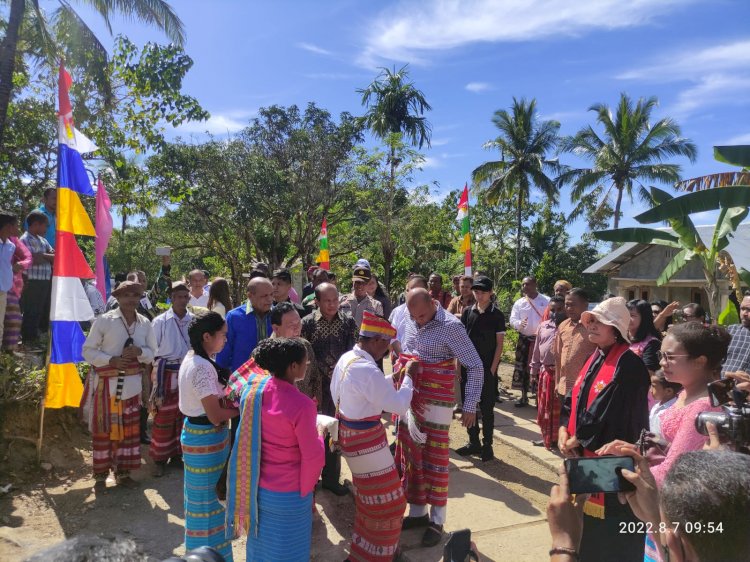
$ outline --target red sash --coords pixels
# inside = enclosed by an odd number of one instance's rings
[[[618,363],[623,354],[630,349],[627,343],[618,343],[611,348],[599,370],[590,388],[586,401],[586,408],[590,407],[601,391],[609,385],[614,377]],[[598,355],[598,350],[592,354],[583,367],[573,387],[571,397],[571,411],[568,424],[568,433],[571,437],[576,434],[577,412],[581,389],[586,375],[591,365]],[[584,514],[601,519],[605,518],[604,501],[604,494],[592,494],[584,505]],[[583,448],[583,457],[597,457],[595,453]]]

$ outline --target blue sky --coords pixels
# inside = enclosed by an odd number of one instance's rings
[[[364,2],[352,0],[300,1],[172,0],[187,30],[186,51],[196,61],[184,87],[213,115],[207,123],[183,125],[178,134],[200,140],[203,130],[219,135],[239,131],[261,106],[315,103],[336,115],[342,110],[361,115],[360,97],[355,91],[371,82],[380,66],[410,64],[412,77],[434,109],[428,116],[434,129],[432,148],[424,151],[427,161],[418,182],[438,182],[441,194],[463,186],[476,166],[499,155],[484,151],[481,144],[497,135],[491,120],[494,110],[510,107],[513,96],[536,98],[542,117],[560,120],[562,134],[571,134],[594,119],[587,109],[595,101],[614,105],[623,90],[635,98],[654,95],[661,101],[656,116],[674,116],[701,151],[695,164],[682,160],[685,178],[730,168],[713,161],[711,147],[715,144],[750,144],[750,3],[746,0],[574,0],[441,0]],[[163,38],[132,23],[115,22],[115,28],[139,43]],[[101,22],[82,8],[85,19],[111,44]],[[625,225],[642,208],[625,202]],[[561,197],[563,210],[570,210],[567,190]],[[571,229],[574,238],[584,230],[583,223]],[[564,163],[576,164],[571,156],[562,156]]]

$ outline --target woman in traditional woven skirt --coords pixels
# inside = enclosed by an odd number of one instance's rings
[[[33,259],[31,252],[15,235],[8,239],[16,246],[12,259],[13,281],[12,287],[7,293],[7,297],[2,344],[3,350],[16,351],[20,338],[22,319],[20,304],[20,297],[22,293],[24,282],[23,274],[31,267]]]
[[[230,460],[227,493],[227,537],[234,538],[244,531],[247,535],[247,561],[309,561],[311,545],[313,490],[324,464],[324,427],[317,427],[315,402],[298,390],[294,383],[304,377],[309,359],[304,343],[298,338],[269,338],[260,342],[252,354],[259,367],[272,375],[250,372],[240,403],[240,421]]]
[[[349,558],[352,562],[375,561],[387,562],[393,560],[397,552],[406,500],[393,457],[389,450],[385,430],[381,422],[381,414],[384,410],[404,417],[409,407],[414,392],[410,374],[419,368],[415,362],[409,363],[403,373],[400,389],[396,390],[391,376],[386,377],[376,363],[388,352],[391,340],[396,337],[396,329],[385,320],[365,310],[356,347],[340,358],[334,370],[331,382],[331,394],[336,405],[339,422],[338,443],[352,473],[355,490],[356,513]]]
[[[229,434],[226,421],[238,415],[238,409],[224,406],[221,400],[224,394],[223,382],[227,380],[228,372],[218,367],[212,359],[225,345],[227,328],[224,320],[218,313],[208,312],[194,317],[188,329],[188,333],[192,350],[188,352],[180,367],[178,379],[180,411],[186,416],[181,436],[184,470],[185,545],[187,551],[202,546],[210,546],[220,552],[226,561],[232,562],[231,542],[225,537],[225,511],[216,494],[216,486],[229,453]]]

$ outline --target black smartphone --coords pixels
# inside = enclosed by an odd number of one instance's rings
[[[471,549],[471,531],[467,529],[451,532],[447,541],[444,547],[443,558],[443,562],[464,562],[468,560],[478,560],[475,554]]]
[[[707,387],[711,405],[714,407],[720,406],[729,402],[732,398],[731,392],[735,385],[734,379],[722,379],[708,383]]]
[[[600,457],[589,457],[569,458],[564,461],[566,471],[568,476],[570,493],[576,494],[583,493],[610,493],[636,490],[634,485],[627,481],[621,474],[622,469],[627,469],[631,471],[635,471],[633,458],[626,456],[602,456]]]

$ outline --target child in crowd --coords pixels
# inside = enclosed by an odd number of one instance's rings
[[[15,250],[15,244],[9,239],[18,234],[18,221],[16,216],[10,213],[4,211],[0,211],[0,342],[2,339],[8,292],[13,288],[14,275],[12,261]]]
[[[40,332],[46,332],[48,328],[51,290],[52,267],[54,259],[54,250],[45,237],[49,223],[47,216],[41,211],[35,210],[30,213],[26,219],[27,231],[21,236],[20,241],[26,245],[32,255],[32,265],[27,272],[27,282],[24,287],[21,302],[23,317],[21,330],[24,346],[37,344]]]
[[[661,433],[660,422],[661,415],[676,402],[678,393],[682,390],[682,385],[675,382],[669,382],[660,368],[651,378],[651,395],[656,402],[650,411],[649,418],[650,431],[658,436]]]

